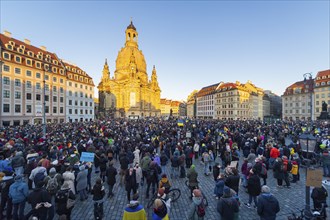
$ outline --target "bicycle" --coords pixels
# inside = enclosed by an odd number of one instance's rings
[[[302,220],[306,219],[313,220],[326,220],[326,204],[323,203],[321,209],[317,210],[313,210],[310,217],[306,217],[305,214],[305,209],[298,209],[298,210],[300,213],[299,217],[294,211],[292,211],[291,216],[288,216],[288,220]]]
[[[180,189],[176,188],[172,188],[174,189],[170,189],[166,195],[167,199],[171,198],[171,202],[175,202],[180,198],[181,194],[181,193]],[[147,204],[147,208],[151,208],[153,206],[154,202],[158,197],[157,192],[151,197],[151,198]]]
[[[208,202],[207,198],[203,192],[204,191],[201,191],[203,198],[203,202],[205,206],[208,206]],[[188,188],[190,190],[191,189],[189,184],[189,180],[187,179],[185,182],[185,184]],[[198,184],[197,186],[193,187],[193,189],[200,189]],[[199,181],[196,182],[199,183]]]

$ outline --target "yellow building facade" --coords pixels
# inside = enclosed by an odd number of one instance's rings
[[[160,96],[161,90],[158,83],[156,70],[154,65],[152,72],[151,79],[148,78],[146,61],[142,52],[138,46],[138,33],[132,21],[125,31],[126,40],[125,45],[119,52],[116,61],[116,67],[113,78],[111,77],[107,60],[104,65],[101,81],[98,86],[99,92],[99,111],[103,112],[104,116],[109,116],[110,113],[114,117],[142,117],[159,116],[161,115],[160,106]]]

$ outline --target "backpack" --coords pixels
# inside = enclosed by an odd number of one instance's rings
[[[155,170],[156,169],[153,168],[149,169],[147,175],[147,179],[150,180],[155,176]]]
[[[56,175],[48,180],[46,188],[48,192],[52,195],[55,195],[58,189],[58,182],[56,176],[57,178],[57,174],[54,174]]]
[[[267,176],[267,172],[266,165],[264,164],[262,164],[261,174],[265,176],[266,174]]]
[[[170,185],[168,181],[164,182],[162,182],[162,187],[166,188],[165,189],[165,190],[169,190],[171,186]]]
[[[204,217],[206,213],[205,208],[206,208],[204,203],[202,199],[202,201],[201,204],[197,206],[196,207],[196,212],[198,216],[199,217]]]
[[[287,160],[283,160],[282,166],[281,169],[283,172],[291,171],[292,167],[292,164]]]
[[[43,180],[44,182],[45,177],[46,177],[44,173],[44,171],[39,171],[35,176],[33,181],[34,181],[35,186],[39,184],[38,183],[42,182]]]
[[[172,167],[179,167],[179,158],[176,156],[174,156],[172,162]]]

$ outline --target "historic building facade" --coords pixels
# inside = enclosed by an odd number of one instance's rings
[[[99,92],[99,111],[103,113],[104,116],[123,117],[142,117],[159,116],[161,115],[160,106],[160,95],[161,91],[158,83],[156,70],[154,65],[150,81],[148,78],[146,62],[143,54],[138,45],[138,33],[132,21],[125,31],[126,37],[126,41],[125,46],[119,51],[116,62],[116,69],[113,77],[111,77],[107,60],[104,65],[101,81],[98,86]]]
[[[197,111],[196,116],[197,118],[212,119],[214,118],[215,113],[214,108],[215,110],[215,105],[214,96],[216,92],[216,90],[220,83],[219,83],[204,87],[196,94],[196,107]]]
[[[330,112],[330,70],[325,70],[323,71],[319,71],[315,77],[314,92],[315,101],[314,102],[314,110],[315,114],[314,115],[313,120],[315,120],[320,116],[322,109],[322,105],[324,101],[328,106],[328,112]]]
[[[196,116],[196,95],[198,92],[198,90],[195,90],[188,96],[187,101],[187,117],[190,118],[195,118]]]
[[[310,120],[314,118],[314,114],[312,105],[313,101],[313,89],[314,81],[311,77],[305,81],[299,81],[287,87],[282,97],[282,118],[286,120]]]
[[[74,73],[78,78],[67,78],[67,69],[65,65],[59,57],[55,53],[47,51],[46,47],[43,46],[39,48],[32,45],[30,40],[25,39],[24,42],[16,39],[12,37],[10,32],[5,31],[4,34],[0,34],[0,89],[0,126],[43,123],[44,114],[47,123],[62,123],[67,121],[70,117],[74,118],[74,111],[71,116],[68,109],[67,100],[68,91],[71,89],[69,81],[72,81],[72,89],[74,86],[73,81],[79,82],[79,88],[83,85],[84,90],[88,84],[87,90],[91,91],[88,95],[88,100],[93,93],[94,86],[90,77],[85,72],[81,83],[80,73]],[[84,111],[85,116],[90,120],[94,118],[94,112]]]

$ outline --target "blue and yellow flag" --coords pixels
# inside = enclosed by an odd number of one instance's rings
[[[177,125],[180,127],[183,127],[184,125],[184,121],[180,119],[177,121]]]

